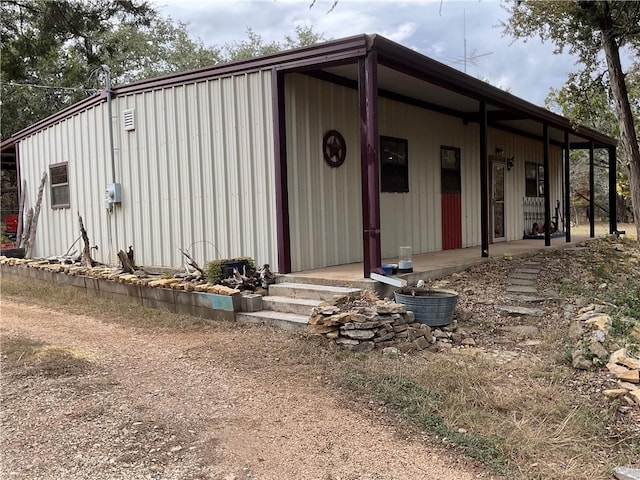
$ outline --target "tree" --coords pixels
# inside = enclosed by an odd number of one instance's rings
[[[584,70],[570,75],[566,84],[558,89],[552,89],[546,100],[546,107],[558,111],[578,125],[586,125],[615,138],[619,137],[619,125],[615,109],[606,80],[596,73]],[[625,154],[617,157],[617,205],[616,214],[619,221],[628,223],[632,217],[628,172]],[[572,152],[571,160],[572,164],[571,178],[572,182],[572,190],[588,183],[588,156],[584,150]],[[638,118],[640,114],[640,89],[638,63],[627,71],[626,79],[634,118]],[[604,183],[595,190],[596,202],[604,205],[608,203],[603,196],[609,188],[605,177]],[[596,163],[596,173],[608,167],[606,158],[601,164]],[[588,192],[588,188],[581,193],[586,196]]]
[[[640,2],[588,1],[538,1],[526,0],[512,2],[508,8],[510,17],[504,27],[506,33],[518,38],[526,38],[537,35],[544,41],[552,41],[556,46],[556,52],[561,52],[567,47],[570,53],[577,55],[583,65],[583,78],[597,78],[591,73],[598,72],[601,79],[608,84],[610,97],[615,107],[622,153],[627,163],[630,191],[639,244],[640,244],[640,150],[632,112],[628,86],[622,68],[620,57],[620,49],[628,49],[637,56],[640,49]]]
[[[170,19],[161,18],[146,1],[136,0],[4,0],[0,3],[2,55],[0,66],[2,86],[1,138],[5,138],[16,131],[83,98],[94,89],[104,88],[99,65],[106,64],[111,68],[112,81],[116,84],[217,63],[222,59],[219,50],[190,39],[184,24],[174,25]]]
[[[242,60],[259,56],[271,54],[284,50],[311,45],[324,40],[324,36],[313,31],[312,27],[302,26],[298,25],[295,29],[295,37],[286,36],[283,42],[272,41],[264,44],[262,37],[249,28],[245,31],[248,39],[227,44],[223,48],[225,61],[231,61]]]
[[[2,46],[0,69],[2,108],[0,112],[0,138],[6,138],[15,132],[71,104],[104,87],[101,65],[109,65],[113,84],[121,84],[165,74],[273,53],[285,49],[313,44],[324,38],[309,27],[298,26],[293,37],[288,36],[281,42],[264,42],[261,37],[250,29],[246,30],[248,39],[220,47],[203,45],[202,41],[190,38],[185,23],[174,24],[170,18],[161,18],[145,0],[1,0],[0,5],[0,39]]]

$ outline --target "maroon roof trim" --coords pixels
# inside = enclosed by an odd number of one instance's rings
[[[106,93],[103,91],[76,103],[19,131],[7,139],[0,143],[0,151],[3,151],[20,140],[36,132],[61,121],[85,110],[106,100]]]

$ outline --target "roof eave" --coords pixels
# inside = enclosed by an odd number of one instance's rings
[[[497,107],[516,112],[550,126],[565,131],[569,131],[584,138],[606,146],[614,146],[618,144],[616,140],[595,130],[582,126],[575,127],[569,119],[534,104],[460,71],[434,60],[386,38],[376,35],[372,39],[371,48],[377,52],[379,56],[380,63],[413,75],[418,74],[428,82],[451,89],[471,98],[479,100],[484,100]]]

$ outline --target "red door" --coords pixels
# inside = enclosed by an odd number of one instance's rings
[[[441,146],[441,188],[442,250],[453,249],[458,249],[462,247],[462,226],[461,201],[460,148],[447,147]]]

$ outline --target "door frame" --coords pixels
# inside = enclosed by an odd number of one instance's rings
[[[489,213],[490,243],[494,243],[506,241],[506,224],[505,220],[506,204],[506,188],[506,162],[502,157],[494,156],[489,156],[489,177],[488,181],[489,201]],[[503,206],[502,223],[503,237],[495,237],[495,217],[494,186],[494,167],[501,164],[503,171],[503,198],[501,202]]]

